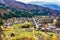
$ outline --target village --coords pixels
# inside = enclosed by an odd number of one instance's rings
[[[10,19],[4,20],[4,24],[2,25],[3,26],[3,28],[5,30],[4,33],[6,33],[6,35],[11,35],[11,36],[14,36],[16,34],[17,35],[17,34],[21,34],[21,36],[23,36],[23,34],[25,35],[24,37],[28,34],[31,36],[33,35],[33,37],[35,37],[32,39],[31,40],[40,40],[39,36],[38,39],[37,38],[35,34],[40,33],[40,30],[42,35],[43,35],[42,33],[46,34],[44,36],[48,34],[47,32],[49,32],[49,35],[51,35],[50,33],[55,34],[59,36],[59,38],[60,38],[59,34],[60,35],[60,28],[56,27],[55,23],[56,24],[57,20],[59,17],[55,17],[55,16],[49,17],[49,16],[35,16],[35,17],[29,18],[29,17],[19,17],[19,18],[16,18],[14,17],[14,18],[10,18]],[[21,34],[21,31],[22,31],[22,34]],[[27,31],[26,33],[25,31]],[[14,40],[16,39],[17,40],[16,38]],[[42,40],[43,38],[41,39]],[[17,39],[20,40],[20,39]],[[24,31],[24,30],[26,30]],[[17,33],[17,32],[19,32]],[[30,33],[30,32],[32,32]],[[34,39],[34,38],[36,38]],[[26,40],[24,39],[24,40]],[[9,32],[8,32],[9,31]],[[24,33],[23,32],[24,32]],[[47,33],[47,34],[46,33]],[[19,36],[20,37],[20,36]],[[10,39],[11,40],[11,39]],[[28,39],[27,39],[28,40]],[[47,39],[46,39],[47,40]],[[51,39],[50,40],[51,40]],[[59,40],[60,40],[60,39]]]
[[[40,28],[44,29],[46,25],[47,30],[48,29],[51,29],[49,28],[54,29],[56,28],[55,24],[57,21],[58,17],[53,17],[55,16],[50,17],[46,16],[34,16],[36,17],[28,18],[30,17],[26,17],[14,18],[16,17],[12,18],[11,18],[7,20],[5,20],[5,22],[3,26],[6,27],[10,26],[11,27],[15,24],[24,24],[26,22],[30,22],[31,24],[31,26],[35,26],[35,28],[37,24],[39,29]]]

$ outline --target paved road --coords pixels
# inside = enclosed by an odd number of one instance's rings
[[[33,16],[33,20],[35,24],[37,29],[39,28],[39,27],[36,21],[35,22],[35,18]]]

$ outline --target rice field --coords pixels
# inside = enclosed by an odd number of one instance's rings
[[[48,32],[46,33],[39,30],[39,31],[34,30],[31,28],[22,28],[18,27],[22,25],[18,24],[14,24],[14,27],[10,27],[3,30],[5,31],[3,31],[6,36],[5,35],[5,39],[2,35],[2,40],[60,40],[60,39],[57,39],[57,37],[55,33]],[[52,34],[53,34],[53,36],[49,36]],[[59,38],[60,38],[60,37],[59,36]]]

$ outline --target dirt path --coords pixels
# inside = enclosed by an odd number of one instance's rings
[[[44,37],[39,34],[34,35],[36,36],[37,40],[44,40]]]

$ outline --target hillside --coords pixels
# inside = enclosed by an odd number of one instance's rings
[[[52,9],[57,10],[59,11],[60,9],[60,5],[59,7],[58,3],[49,2],[45,2],[39,1],[38,2],[34,1],[35,2],[30,2],[27,4],[39,5],[37,6],[47,7]]]
[[[6,19],[14,17],[32,17],[32,16],[31,12],[30,12],[26,10],[21,9],[13,8],[9,6],[4,5],[6,4],[1,4],[0,2],[0,18]]]
[[[5,19],[13,17],[31,17],[35,15],[41,15],[48,16],[46,15],[53,16],[51,15],[60,16],[60,11],[54,10],[49,8],[36,5],[31,4],[27,4],[13,0],[1,0],[0,3],[0,18],[1,16],[4,20]]]

